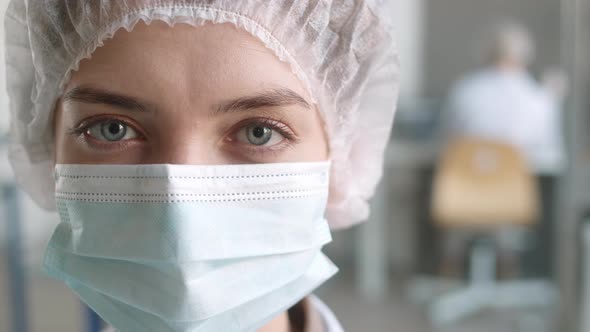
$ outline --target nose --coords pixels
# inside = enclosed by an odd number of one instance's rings
[[[199,165],[204,165],[227,164],[228,162],[219,148],[217,142],[193,131],[187,135],[177,131],[172,133],[167,137],[159,142],[159,144],[150,151],[149,163],[158,164],[176,164]]]

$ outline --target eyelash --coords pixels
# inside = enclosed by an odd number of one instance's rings
[[[146,136],[133,121],[125,117],[113,114],[107,114],[87,118],[74,127],[69,129],[67,133],[76,137],[83,137],[86,143],[99,150],[120,149],[139,140],[144,140]],[[259,117],[255,118],[251,118],[239,122],[230,128],[224,136],[226,140],[232,142],[236,141],[234,136],[243,128],[253,125],[258,125],[267,127],[277,132],[284,137],[283,141],[270,147],[259,147],[249,144],[240,144],[240,150],[248,150],[246,154],[255,154],[259,155],[266,154],[276,154],[285,149],[291,147],[300,140],[292,129],[282,121],[273,119],[268,117]],[[117,120],[130,127],[137,132],[140,137],[136,139],[127,140],[116,142],[105,142],[97,140],[87,134],[88,130],[93,126],[109,120]]]
[[[105,114],[91,117],[84,120],[76,126],[67,130],[68,134],[78,137],[84,137],[86,143],[99,150],[103,150],[118,149],[145,139],[145,134],[134,121],[128,118],[113,114]],[[96,125],[110,120],[117,120],[136,131],[140,138],[137,138],[115,142],[105,142],[96,139],[87,134],[88,130]]]
[[[255,146],[251,144],[241,144],[237,149],[246,150],[248,155],[276,155],[286,149],[291,148],[300,140],[292,129],[281,120],[277,120],[267,117],[258,117],[256,118],[250,118],[239,122],[230,128],[224,137],[231,142],[235,141],[234,137],[243,128],[253,125],[258,125],[267,127],[278,133],[284,137],[283,141],[272,146],[267,147]]]

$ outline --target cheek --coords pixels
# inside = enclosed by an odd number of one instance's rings
[[[329,159],[328,144],[326,138],[322,131],[318,131],[305,147],[304,152],[307,154],[308,160],[317,161],[321,161]]]
[[[309,126],[309,130],[306,134],[306,137],[302,140],[302,144],[296,147],[293,151],[296,155],[293,160],[296,161],[324,161],[329,159],[329,146],[327,137],[321,120],[318,116],[313,125]]]

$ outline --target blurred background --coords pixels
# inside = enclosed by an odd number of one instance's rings
[[[373,203],[371,219],[364,225],[335,233],[334,240],[325,250],[342,271],[316,292],[334,310],[347,331],[392,331],[415,332],[438,331],[571,331],[590,332],[590,98],[590,0],[393,0],[382,9],[395,17],[403,69],[402,92],[391,141],[387,149],[384,177]],[[93,331],[99,323],[61,283],[49,279],[40,270],[44,248],[57,221],[57,215],[39,210],[14,185],[6,159],[7,105],[4,79],[0,81],[0,200],[0,332],[57,331]],[[0,54],[0,77],[4,77],[3,50]],[[0,0],[2,17],[8,1]]]

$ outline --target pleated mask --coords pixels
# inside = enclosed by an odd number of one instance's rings
[[[337,269],[321,251],[322,247],[331,240],[330,229],[324,217],[328,195],[330,162],[205,166],[181,165],[57,165],[55,171],[57,208],[61,219],[49,243],[44,261],[44,269],[51,275],[63,281],[106,321],[119,331],[255,331],[303,298],[336,273]]]

